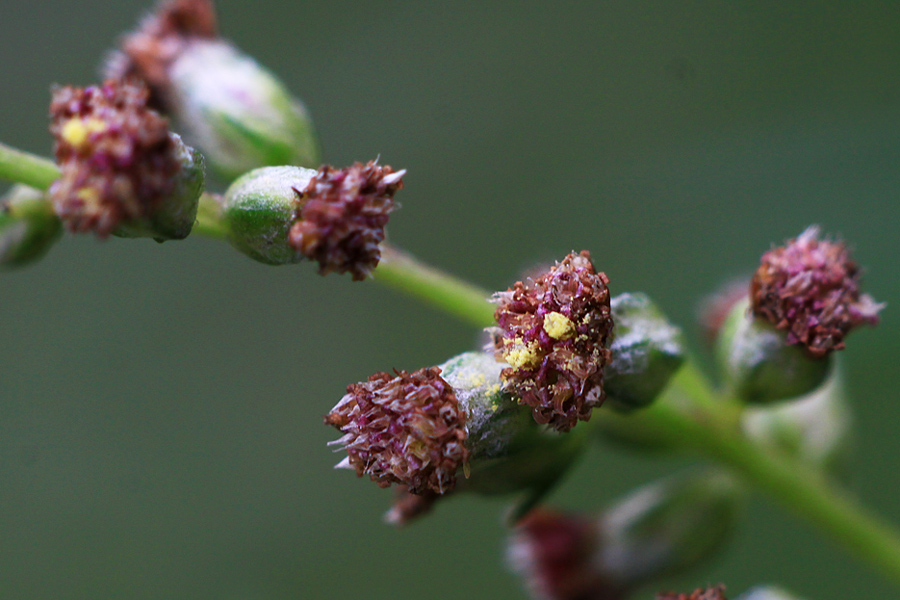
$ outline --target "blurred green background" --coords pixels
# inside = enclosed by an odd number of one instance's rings
[[[610,277],[613,292],[645,290],[698,340],[694,323],[697,300],[725,279],[751,271],[763,250],[815,223],[853,243],[873,297],[889,303],[880,328],[854,334],[845,358],[856,409],[858,439],[852,486],[871,507],[900,523],[900,446],[896,359],[900,334],[900,204],[900,2],[648,1],[534,3],[530,2],[218,2],[223,33],[276,72],[305,100],[319,127],[328,161],[337,165],[374,158],[410,171],[389,231],[395,244],[490,289],[506,288],[530,264],[586,248]],[[37,267],[0,276],[0,595],[14,599],[80,598],[263,600],[337,598],[524,598],[520,584],[504,567],[503,501],[458,497],[407,530],[397,531],[380,523],[392,494],[331,466],[339,459],[324,445],[336,435],[320,421],[347,386],[375,371],[431,365],[474,346],[479,332],[375,284],[318,277],[311,266],[269,267],[254,263],[223,244],[201,239],[172,243],[68,237]],[[100,58],[120,33],[133,26],[149,1],[2,1],[0,8],[0,141],[49,154],[46,114],[50,83],[92,84]],[[686,589],[722,581],[734,596],[756,582],[777,582],[812,600],[898,597],[895,587],[766,500],[757,497],[736,541],[709,567],[659,586]],[[684,459],[656,460],[598,445],[551,499],[562,507],[593,510],[636,485],[682,466]]]

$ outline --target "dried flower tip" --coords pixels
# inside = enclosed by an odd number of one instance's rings
[[[717,586],[708,588],[699,588],[689,594],[665,593],[658,594],[656,600],[727,600],[724,594],[725,586],[721,584]]]
[[[523,577],[529,590],[534,598],[544,600],[580,600],[588,598],[599,600],[618,600],[626,597],[626,590],[605,577],[596,564],[596,553],[600,542],[595,520],[577,515],[569,515],[545,509],[539,509],[534,511],[520,523],[511,537],[508,548],[508,560],[511,568]]]
[[[375,269],[381,257],[379,245],[384,239],[384,229],[395,206],[393,195],[403,187],[402,179],[405,170],[395,172],[388,166],[381,167],[375,160],[365,164],[357,163],[342,170],[323,165],[303,191],[297,190],[300,197],[300,207],[297,212],[297,221],[290,230],[289,243],[307,258],[318,262],[320,274],[350,272],[354,280],[363,280]]]
[[[397,495],[392,507],[384,516],[385,523],[398,527],[402,527],[407,525],[412,521],[426,514],[432,510],[435,503],[441,496],[431,491],[427,491],[422,494],[411,494],[405,486],[399,486]]]
[[[345,434],[334,443],[342,446],[348,453],[349,465],[361,476],[366,473],[383,488],[395,483],[406,485],[411,493],[420,494],[432,493],[443,494],[452,490],[456,482],[456,472],[467,461],[465,411],[460,407],[452,387],[440,376],[440,368],[432,367],[409,373],[401,370],[394,375],[382,372],[371,376],[368,381],[348,386],[347,393],[325,418],[325,423],[338,429]]]
[[[51,186],[50,193],[56,212],[72,232],[95,232],[101,239],[113,233],[131,236],[147,235],[159,239],[176,239],[188,236],[195,219],[198,200],[203,188],[202,158],[183,144],[178,136],[169,132],[167,120],[147,107],[148,91],[143,85],[133,81],[110,81],[102,85],[85,88],[64,87],[55,89],[50,109],[57,161],[62,171],[61,178]]]
[[[877,324],[878,313],[885,305],[876,303],[869,295],[859,293],[859,267],[850,257],[849,252],[843,243],[819,239],[819,228],[812,226],[786,245],[765,253],[751,282],[750,293],[753,313],[767,320],[778,329],[787,332],[787,343],[803,346],[811,357],[820,358],[835,350],[844,349],[844,337],[854,328],[863,324]]]
[[[295,165],[311,167],[319,165],[319,149],[313,125],[302,103],[291,95],[283,83],[249,56],[218,36],[214,9],[210,0],[169,0],[160,4],[155,14],[145,18],[137,31],[123,38],[120,52],[114,53],[104,70],[109,78],[138,77],[150,85],[152,105],[173,117],[188,141],[202,150],[215,170],[230,181],[253,169],[264,166]]]
[[[123,37],[121,44],[122,50],[111,55],[106,66],[106,76],[115,79],[136,77],[144,80],[151,90],[151,105],[158,110],[168,112],[171,108],[169,69],[178,57],[185,52],[187,46],[196,41],[218,39],[218,32],[215,11],[211,0],[171,0],[160,4],[156,11],[143,19],[138,30]]]
[[[613,327],[607,275],[595,271],[588,251],[573,253],[539,277],[517,282],[510,290],[493,295],[498,307],[494,314],[498,327],[492,329],[496,356],[510,364],[502,373],[506,390],[532,408],[535,420],[563,432],[571,429],[578,420],[589,420],[592,409],[600,405],[605,397],[602,385],[604,366],[609,363],[611,356],[607,343]]]

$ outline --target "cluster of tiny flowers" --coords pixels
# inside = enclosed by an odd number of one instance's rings
[[[819,229],[812,226],[794,240],[763,255],[761,264],[751,280],[750,293],[753,312],[787,333],[787,343],[802,345],[812,357],[820,358],[832,351],[844,348],[844,338],[850,330],[862,324],[876,324],[881,306],[868,295],[859,293],[859,267],[850,257],[844,243],[818,239]]]
[[[594,564],[599,540],[599,534],[591,521],[585,518],[544,509],[538,509],[529,514],[517,527],[510,541],[509,558],[512,568],[523,576],[532,595],[543,600],[620,600],[626,596],[627,591],[605,579]]]
[[[460,406],[453,388],[441,377],[439,368],[433,366],[410,373],[401,370],[394,375],[383,372],[370,376],[369,381],[348,386],[347,393],[325,418],[325,423],[339,429],[344,435],[332,444],[341,444],[349,454],[337,467],[354,469],[359,476],[367,473],[380,487],[387,487],[392,483],[403,484],[414,494],[447,493],[455,487],[457,470],[467,462],[465,412]]]
[[[107,237],[123,221],[146,217],[174,188],[175,177],[182,167],[177,157],[177,149],[169,131],[167,120],[147,107],[148,89],[137,82],[109,80],[102,85],[85,88],[64,87],[55,89],[50,109],[52,133],[55,139],[55,154],[62,173],[50,190],[55,210],[72,232],[94,231],[99,237]]]
[[[722,585],[708,588],[699,588],[688,594],[664,593],[657,595],[656,600],[727,600],[724,594],[726,588]]]
[[[511,365],[502,374],[507,391],[532,408],[535,420],[564,432],[569,430],[580,420],[589,420],[592,409],[600,405],[605,397],[602,385],[604,367],[612,359],[607,343],[613,328],[607,275],[595,271],[588,251],[572,254],[538,278],[518,282],[509,290],[493,295],[498,307],[495,312],[494,347],[497,356]]]
[[[374,160],[364,165],[359,162],[342,170],[323,165],[304,190],[296,190],[299,196],[297,220],[290,230],[289,241],[292,247],[307,258],[318,262],[320,274],[350,272],[355,281],[364,280],[378,264],[381,256],[380,245],[385,236],[384,229],[395,206],[393,195],[403,187],[402,179],[406,170],[394,172],[389,166],[380,166]]]
[[[185,46],[195,40],[209,40],[219,38],[215,11],[211,0],[171,0],[160,4],[155,13],[147,16],[136,31],[125,36],[121,43],[122,50],[112,53],[108,59],[105,71],[108,77],[118,79],[136,77],[147,83],[151,90],[150,105],[159,110],[168,112],[170,100],[169,66],[184,52]]]

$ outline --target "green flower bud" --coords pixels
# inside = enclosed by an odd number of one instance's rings
[[[46,193],[23,185],[15,185],[0,201],[0,267],[7,268],[21,267],[38,260],[43,257],[60,237],[63,230],[61,221],[56,215]]]
[[[211,0],[169,0],[161,2],[154,14],[143,20],[138,30],[123,38],[120,51],[113,54],[106,67],[106,75],[114,79],[140,78],[152,89],[154,106],[172,117],[191,144],[200,148],[215,171],[230,180],[252,169],[265,166],[290,165],[311,167],[319,165],[319,149],[312,123],[303,105],[293,97],[275,76],[233,45],[219,37],[214,8]]]
[[[661,577],[679,574],[698,565],[715,554],[734,532],[743,504],[743,490],[731,476],[721,471],[706,471],[681,475],[646,486],[634,492],[602,515],[600,527],[601,535],[599,562],[610,577],[628,587],[636,586]]]
[[[211,165],[221,176],[230,180],[256,167],[282,165],[318,166],[320,153],[313,125],[303,105],[293,97],[279,80],[250,57],[228,43],[220,40],[194,42],[174,61],[169,70],[172,102],[171,113],[187,137],[204,151]]]
[[[229,239],[233,246],[257,261],[274,265],[294,263],[304,259],[289,243],[289,233],[299,206],[299,195],[316,174],[315,170],[298,167],[283,166],[279,167],[266,167],[250,171],[233,182],[224,195],[222,202],[222,216],[229,230]]]
[[[849,459],[852,437],[851,411],[845,395],[839,370],[835,369],[822,387],[789,403],[783,403],[770,406],[748,406],[742,416],[742,427],[746,435],[759,443],[775,450],[795,457],[838,478],[845,478],[849,473]]]
[[[801,600],[799,597],[795,596],[776,586],[760,586],[750,589],[735,600]]]
[[[612,360],[604,371],[604,386],[608,396],[607,403],[616,410],[627,411],[644,407],[653,402],[684,361],[684,348],[681,330],[668,322],[663,314],[647,296],[641,293],[631,294],[626,293],[613,298],[611,302],[615,336],[611,346]]]
[[[829,372],[831,363],[828,357],[811,358],[800,346],[786,344],[786,335],[764,320],[752,316],[748,310],[748,301],[735,304],[725,321],[716,342],[716,358],[727,384],[735,395],[746,402],[755,403],[764,403],[796,397],[812,391],[822,383]]]

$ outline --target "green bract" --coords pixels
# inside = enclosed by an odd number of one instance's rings
[[[724,322],[716,342],[716,358],[727,384],[738,398],[750,403],[763,403],[792,398],[808,393],[820,385],[828,374],[831,362],[829,357],[818,359],[810,358],[801,347],[789,345],[785,342],[786,335],[764,320],[753,317],[748,310],[748,301],[735,304]]]
[[[284,166],[259,168],[247,173],[232,183],[222,199],[222,217],[229,231],[229,239],[233,246],[257,261],[274,265],[294,263],[304,259],[289,243],[288,234],[299,206],[298,192],[303,190],[315,174],[315,170],[298,167]]]
[[[153,237],[157,242],[182,239],[188,237],[197,218],[199,199],[205,188],[205,158],[196,150],[184,144],[180,136],[170,133],[175,145],[175,155],[182,168],[176,176],[174,189],[155,206],[150,217],[138,220],[129,220],[121,223],[112,234],[121,237]]]
[[[572,433],[561,434],[536,423],[532,417],[530,408],[519,404],[501,389],[500,373],[505,364],[497,362],[492,353],[468,352],[453,358],[441,365],[441,376],[453,387],[461,406],[466,409],[470,471],[467,478],[460,480],[458,489],[487,494],[502,494],[523,491],[529,492],[517,513],[523,513],[552,488],[562,475],[586,447],[585,438],[577,427]]]
[[[613,408],[624,411],[645,407],[654,401],[684,361],[684,348],[681,330],[670,324],[662,313],[647,296],[641,293],[629,294],[625,293],[611,299],[611,307],[614,324],[614,338],[611,345],[612,361],[604,370],[604,388],[607,394],[607,403]]]

